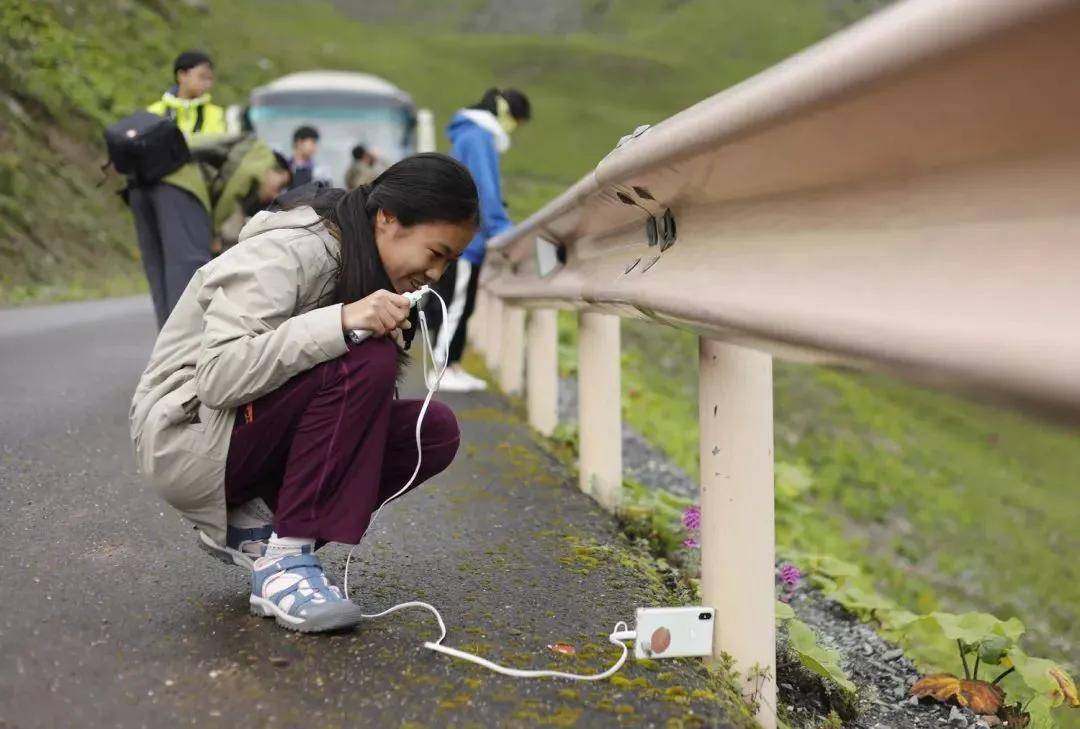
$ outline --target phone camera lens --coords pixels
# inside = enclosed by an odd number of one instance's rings
[[[708,612],[703,612],[699,614],[699,620],[704,621],[711,620],[712,614]]]

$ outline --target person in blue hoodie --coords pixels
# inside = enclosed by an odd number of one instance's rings
[[[466,326],[474,308],[479,274],[485,256],[487,241],[512,226],[502,196],[499,156],[510,148],[510,134],[520,125],[531,118],[531,105],[525,94],[517,90],[492,88],[486,92],[478,103],[455,113],[446,130],[451,144],[450,154],[469,168],[478,189],[480,206],[480,225],[476,234],[459,259],[451,265],[435,287],[447,304],[447,322],[441,322],[441,310],[434,301],[429,305],[432,309],[430,318],[438,325],[436,352],[448,352],[446,371],[440,385],[441,390],[460,392],[485,389],[486,383],[464,371],[460,363],[466,339]]]

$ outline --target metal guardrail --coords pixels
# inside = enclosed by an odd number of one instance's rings
[[[750,79],[673,116],[615,149],[586,176],[519,226],[490,244],[502,253],[490,255],[472,338],[509,392],[527,389],[530,422],[545,433],[556,425],[555,308],[578,310],[582,486],[608,507],[617,509],[621,487],[618,317],[640,317],[700,333],[700,393],[703,598],[718,609],[717,645],[741,665],[774,669],[772,409],[771,357],[810,357],[888,371],[918,382],[996,397],[1022,409],[1080,422],[1080,115],[1080,2],[1072,0],[906,0]],[[566,262],[556,273],[540,277],[536,254],[539,238],[562,248]],[[775,706],[775,688],[769,684],[761,695],[766,706]]]

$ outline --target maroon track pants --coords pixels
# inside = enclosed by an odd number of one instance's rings
[[[370,338],[351,348],[348,353],[294,377],[274,391],[238,409],[227,459],[225,485],[227,502],[231,507],[261,496],[274,511],[274,529],[278,535],[354,544],[360,542],[375,508],[403,487],[417,464],[415,425],[423,401],[394,399],[396,382],[396,347],[389,338]],[[443,403],[431,401],[421,430],[422,464],[414,486],[443,471],[454,459],[459,443],[459,429],[453,412]]]

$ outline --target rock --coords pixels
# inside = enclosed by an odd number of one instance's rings
[[[1001,726],[1003,723],[1001,719],[995,715],[983,715],[979,717],[979,721],[983,723],[986,727],[994,727]]]
[[[272,656],[268,659],[272,666],[281,668],[282,667],[286,667],[289,665],[289,661],[287,658],[280,656]]]
[[[957,729],[966,729],[969,724],[968,716],[956,706],[952,706],[948,718],[948,723],[950,727],[954,727]]]
[[[900,649],[896,649],[885,652],[881,657],[883,661],[895,661],[903,656],[903,651]]]
[[[917,696],[911,696],[906,703],[912,706],[917,706],[921,703]]]

